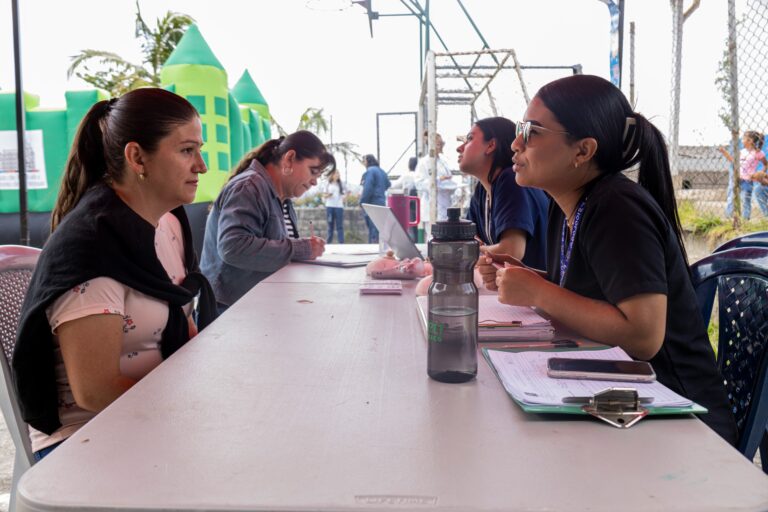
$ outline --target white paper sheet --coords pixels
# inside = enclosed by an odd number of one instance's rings
[[[647,383],[566,379],[557,379],[547,376],[547,360],[552,357],[557,357],[559,353],[537,351],[515,352],[508,352],[496,350],[488,350],[488,354],[506,390],[517,400],[528,404],[543,405],[563,405],[564,397],[589,397],[609,387],[628,387],[635,388],[641,398],[653,398],[651,405],[655,407],[688,407],[693,402],[675,393],[659,382]],[[575,351],[563,352],[561,357],[588,359],[632,360],[620,347],[605,350]]]
[[[512,306],[500,303],[495,295],[479,295],[479,305],[478,322],[481,327],[485,325],[492,326],[496,323],[501,323],[520,322],[523,327],[536,326],[550,326],[551,322],[543,318],[530,307]]]

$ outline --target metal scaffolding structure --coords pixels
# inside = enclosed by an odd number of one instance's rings
[[[472,120],[476,119],[475,103],[484,92],[488,93],[492,110],[496,113],[495,102],[489,88],[490,83],[495,79],[510,59],[517,74],[526,102],[529,98],[522,75],[522,70],[515,53],[513,49],[482,49],[474,51],[437,53],[432,51],[427,53],[425,74],[422,83],[418,113],[420,118],[417,124],[427,131],[427,154],[430,158],[429,171],[432,178],[430,185],[430,196],[429,223],[434,223],[437,219],[437,188],[438,180],[437,173],[436,126],[438,105],[468,105],[472,112]],[[457,58],[474,57],[474,61],[467,64],[460,63]],[[417,148],[423,153],[423,140],[418,138]],[[494,64],[480,64],[480,60],[491,60]]]
[[[523,75],[524,69],[570,69],[573,74],[581,74],[581,65],[555,66],[524,66],[520,64],[514,49],[495,49],[485,48],[481,50],[457,52],[445,52],[441,53],[429,51],[426,58],[426,68],[422,82],[419,104],[417,125],[427,133],[425,151],[423,138],[417,138],[417,152],[430,156],[429,171],[432,178],[430,185],[430,209],[429,222],[434,223],[437,218],[437,156],[436,143],[438,106],[448,106],[465,105],[471,108],[471,122],[477,120],[476,102],[486,93],[493,114],[498,115],[495,101],[490,88],[491,82],[498,77],[502,70],[513,70],[516,74],[525,103],[531,101]]]

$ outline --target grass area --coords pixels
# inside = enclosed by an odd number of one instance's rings
[[[699,211],[692,201],[682,200],[678,202],[678,212],[683,230],[697,236],[705,238],[710,246],[714,247],[730,239],[750,233],[762,231],[768,231],[768,218],[762,217],[754,218],[739,225],[734,225],[733,219],[727,219],[711,213]]]
[[[708,337],[711,345],[715,353],[715,356],[717,356],[718,349],[719,333],[719,324],[718,320],[717,315],[713,314],[708,327]]]

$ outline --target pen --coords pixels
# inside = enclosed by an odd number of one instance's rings
[[[310,232],[310,236],[313,237],[315,236],[314,231],[313,223],[310,219],[309,224]]]
[[[577,349],[581,346],[578,342],[571,340],[532,341],[527,342],[523,341],[484,341],[480,340],[479,342],[486,348],[503,350],[508,349],[551,349]]]

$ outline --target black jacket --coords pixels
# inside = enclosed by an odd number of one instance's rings
[[[87,191],[73,210],[69,212],[48,240],[39,258],[22,308],[16,343],[12,359],[13,377],[23,419],[36,429],[50,435],[61,426],[58,414],[58,396],[55,375],[54,344],[45,309],[64,292],[85,281],[98,277],[109,277],[133,289],[168,303],[170,313],[161,339],[161,353],[166,359],[189,339],[188,324],[182,308],[200,293],[199,329],[203,330],[216,316],[215,300],[210,285],[199,271],[188,221],[183,206],[171,211],[181,223],[184,240],[184,258],[187,276],[180,286],[172,283],[155,252],[155,228],[126,205],[111,188],[105,185],[96,185]]]

